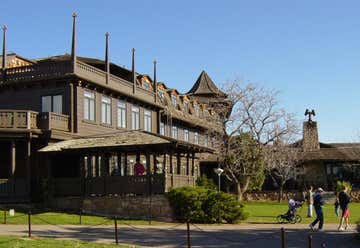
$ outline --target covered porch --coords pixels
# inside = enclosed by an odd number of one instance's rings
[[[117,132],[111,135],[76,139],[61,142],[51,145],[40,150],[43,155],[49,169],[49,173],[47,181],[47,192],[54,196],[95,196],[118,195],[138,195],[163,194],[172,188],[184,186],[194,186],[199,170],[196,154],[203,152],[212,152],[212,149],[180,141],[164,136],[137,130]],[[134,168],[137,160],[145,167],[145,172],[137,176]]]

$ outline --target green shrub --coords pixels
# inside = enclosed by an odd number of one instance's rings
[[[347,188],[347,192],[350,193],[352,189],[352,187],[350,183],[351,182],[343,181],[337,181],[336,186],[336,191],[339,192],[341,191],[343,186],[345,186]]]
[[[214,190],[203,188],[205,187],[182,187],[173,189],[169,192],[168,197],[176,218],[181,221],[189,220],[195,223],[220,223],[224,222],[229,223],[236,223],[247,218],[247,215],[244,211],[243,205],[238,202],[235,196],[223,192],[219,193]]]
[[[217,187],[212,179],[207,177],[206,175],[202,175],[201,177],[197,179],[196,184],[198,186],[203,187],[207,189],[211,189],[216,190],[217,188]]]

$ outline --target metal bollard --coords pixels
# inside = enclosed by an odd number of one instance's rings
[[[117,222],[117,218],[115,215],[114,219],[115,233],[115,243],[118,244],[118,237]]]
[[[190,228],[190,222],[188,219],[186,223],[187,223],[187,240],[188,248],[191,248],[191,243]]]
[[[7,224],[7,212],[8,211],[4,210],[4,219],[3,224]]]
[[[83,211],[80,207],[79,214],[79,224],[82,225],[82,213]]]
[[[286,247],[285,236],[285,229],[283,228],[281,228],[281,247],[284,248]]]
[[[309,235],[308,238],[308,248],[312,248],[313,247],[312,244],[312,235]]]
[[[29,209],[28,216],[28,237],[31,237],[31,212]]]

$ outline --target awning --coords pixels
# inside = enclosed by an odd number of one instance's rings
[[[175,149],[186,150],[196,152],[202,152],[213,153],[215,149],[197,145],[183,141],[179,141],[175,139],[160,135],[140,130],[123,130],[125,131],[120,131],[110,134],[84,137],[70,140],[63,141],[49,145],[39,150],[39,152],[48,153],[57,153],[74,151],[95,150],[109,150],[134,151],[141,149],[150,151],[154,150],[165,151],[169,149],[173,150]]]

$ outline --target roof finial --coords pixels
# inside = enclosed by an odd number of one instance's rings
[[[110,70],[109,53],[109,34],[107,31],[105,34],[106,39],[105,56],[105,63],[106,79],[106,84],[110,83],[109,82],[110,76]]]
[[[71,56],[71,60],[73,63],[74,69],[76,65],[76,20],[77,14],[74,12],[72,15],[73,19],[72,36],[72,41]]]
[[[7,28],[6,25],[4,25],[2,26],[3,34],[3,40],[2,55],[2,70],[4,71],[6,67],[6,32]]]
[[[156,104],[157,98],[157,66],[156,68],[157,64],[157,61],[155,60],[153,62],[154,66],[154,70],[153,81],[154,81],[153,84],[154,98]]]
[[[136,92],[136,80],[135,65],[135,48],[132,48],[132,73],[133,89],[133,94],[137,93]]]

